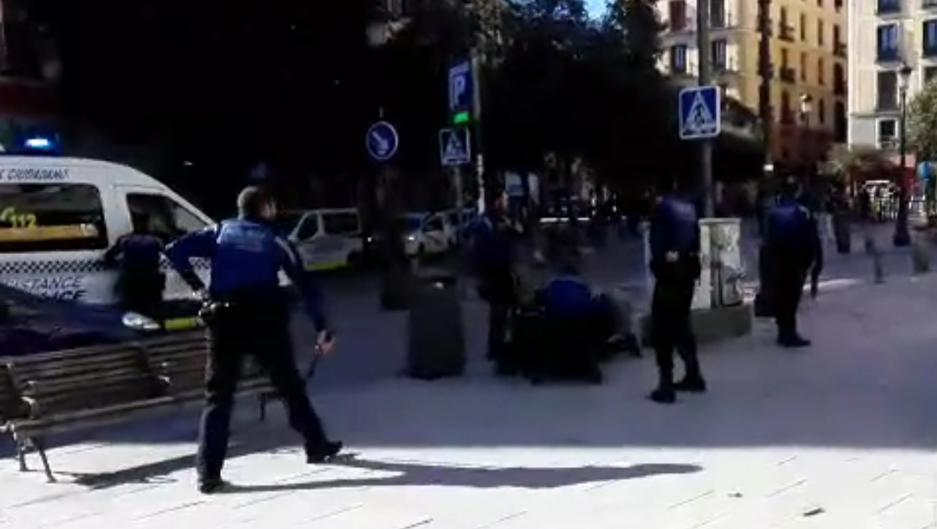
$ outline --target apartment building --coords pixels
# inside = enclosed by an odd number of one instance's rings
[[[772,156],[776,163],[794,165],[815,162],[825,157],[832,143],[846,141],[847,125],[847,41],[845,0],[771,0],[768,4],[769,28],[764,37],[769,39],[771,60],[766,71],[770,71],[770,125],[765,130],[771,134]],[[763,34],[759,22],[759,0],[710,0],[711,42],[709,51],[715,82],[723,87],[726,95],[739,101],[754,112],[760,113],[762,74],[759,48]],[[660,67],[678,83],[693,84],[698,73],[699,52],[697,42],[697,0],[661,0],[657,6],[665,28],[662,37],[663,52]]]
[[[909,101],[930,80],[937,75],[937,0],[852,0],[849,16],[850,40],[853,44],[849,68],[849,82],[854,88],[849,95],[849,145],[855,147],[876,147],[889,151],[897,151],[900,141],[900,97],[903,80],[900,70],[908,68],[907,93]]]

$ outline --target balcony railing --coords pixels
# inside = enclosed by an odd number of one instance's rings
[[[894,62],[899,60],[899,52],[897,48],[879,48],[877,54],[877,62]]]
[[[921,8],[924,9],[933,9],[937,8],[937,0],[921,0]]]
[[[782,81],[789,83],[796,83],[796,73],[793,68],[787,67],[781,67],[779,76]]]
[[[782,21],[779,25],[779,38],[784,41],[793,42],[795,41],[795,32],[794,27],[787,24]]]
[[[844,58],[848,58],[848,48],[846,43],[842,42],[834,42],[834,51],[835,55]]]

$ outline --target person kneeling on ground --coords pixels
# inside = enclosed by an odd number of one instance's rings
[[[558,275],[546,284],[539,294],[539,301],[543,311],[544,345],[539,358],[533,360],[534,375],[582,379],[595,383],[601,383],[603,377],[598,362],[608,357],[608,352],[616,340],[617,320],[614,303],[605,295],[596,296],[586,281],[579,275],[575,265],[568,262],[563,264]]]

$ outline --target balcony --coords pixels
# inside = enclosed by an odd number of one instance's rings
[[[877,9],[876,13],[879,15],[896,14],[901,12],[901,5],[899,0],[878,0],[877,5]]]
[[[789,42],[795,42],[795,32],[794,27],[783,22],[779,24],[779,39]]]
[[[937,0],[921,0],[921,8],[924,9],[937,9]]]
[[[792,83],[796,83],[796,73],[794,69],[789,67],[781,67],[779,76],[783,82],[794,84]]]
[[[843,42],[834,42],[834,54],[839,57],[844,58],[848,58],[848,51],[847,44]]]

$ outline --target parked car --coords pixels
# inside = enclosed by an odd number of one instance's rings
[[[288,211],[279,216],[277,223],[279,230],[294,243],[303,259],[308,270],[322,271],[356,266],[360,263],[364,253],[364,244],[360,216],[357,210],[353,208],[320,209],[303,212]]]
[[[446,215],[442,213],[431,214],[424,212],[406,214],[403,218],[405,227],[404,240],[405,251],[408,256],[422,256],[446,253],[450,248],[450,236],[446,229]]]
[[[125,342],[148,336],[195,329],[201,325],[197,315],[201,303],[189,300],[168,301],[155,309],[153,314],[146,315],[125,312],[116,305],[87,305],[75,300],[60,300],[42,297],[0,284],[0,356],[20,356],[90,346]]]

